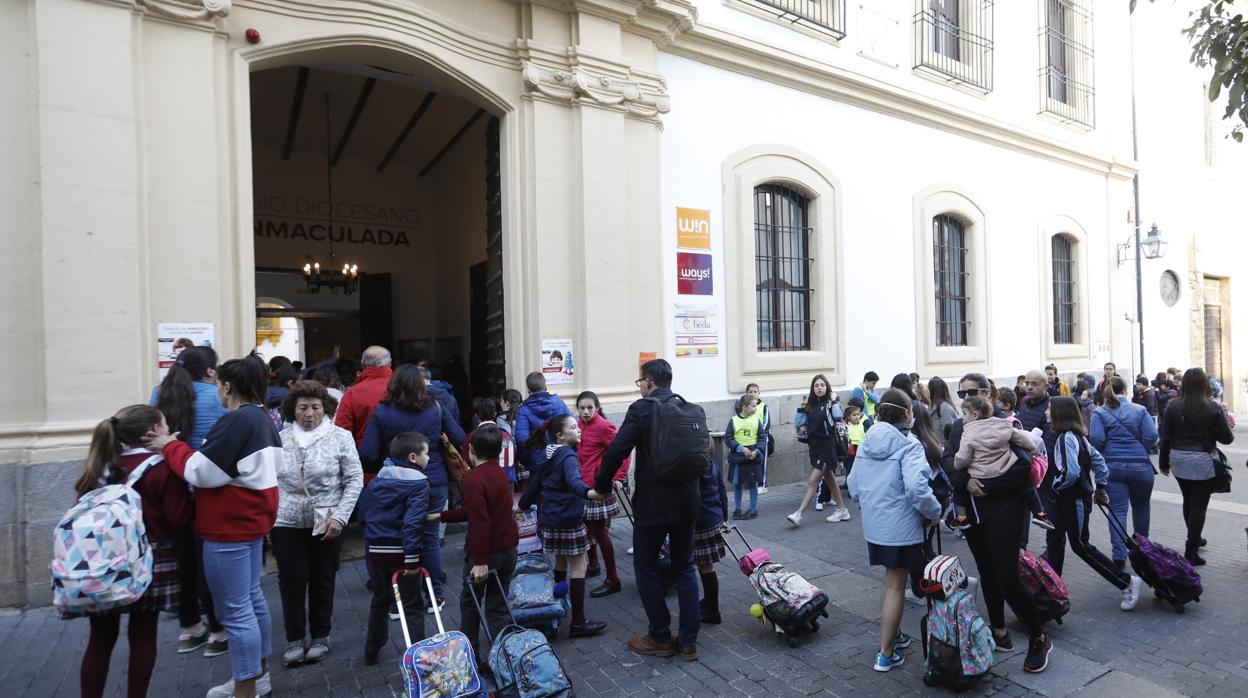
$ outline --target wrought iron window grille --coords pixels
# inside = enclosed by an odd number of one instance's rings
[[[742,2],[775,16],[777,20],[790,23],[839,40],[846,36],[846,0],[742,0]]]
[[[1076,344],[1076,272],[1075,243],[1068,235],[1055,235],[1051,240],[1052,274],[1052,304],[1053,340],[1054,344]]]
[[[919,71],[938,76],[952,83],[986,93],[992,91],[993,45],[993,0],[918,0],[919,8],[914,17],[914,68]]]
[[[809,198],[795,189],[781,184],[764,184],[755,188],[755,266],[758,352],[810,350],[813,324],[812,307],[811,267],[814,261],[810,253],[810,239],[814,229],[809,224]]]
[[[1087,0],[1040,0],[1043,4],[1043,24],[1040,30],[1040,113],[1050,115],[1065,123],[1077,123],[1092,128],[1095,124],[1093,28],[1091,6]]]
[[[937,215],[932,222],[936,339],[937,346],[968,346],[971,321],[969,317],[969,287],[968,252],[965,225],[961,220],[949,215]]]

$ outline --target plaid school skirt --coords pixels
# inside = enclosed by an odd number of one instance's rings
[[[693,555],[695,566],[712,565],[726,556],[725,544],[720,532],[719,526],[706,529],[697,529],[694,536]]]
[[[587,552],[590,546],[590,540],[586,526],[583,523],[573,528],[540,528],[539,533],[543,547],[548,554],[570,556],[575,556]]]
[[[617,496],[612,494],[600,502],[596,501],[587,501],[584,508],[584,521],[597,521],[604,520],[609,521],[620,512],[620,504]]]
[[[177,612],[179,608],[181,589],[180,579],[175,548],[172,544],[162,542],[153,545],[153,559],[152,580],[146,592],[136,601],[129,605],[96,613],[62,613],[62,619],[71,619],[95,615],[103,616],[139,612]]]

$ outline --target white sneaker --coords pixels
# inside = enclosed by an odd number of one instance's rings
[[[839,510],[840,521],[848,521],[852,519],[852,516],[848,508],[843,508]]]
[[[224,684],[210,688],[206,695],[206,698],[234,698],[235,681],[231,679]],[[272,694],[272,689],[270,673],[266,672],[256,681],[256,696],[266,696]]]
[[[1123,596],[1120,608],[1125,611],[1133,610],[1136,606],[1139,600],[1142,581],[1138,576],[1131,575],[1130,582],[1128,588],[1123,591]]]
[[[824,519],[828,522],[838,522],[851,520],[852,516],[847,509],[838,509]]]
[[[766,486],[761,486],[757,487],[757,489],[758,494],[763,494],[767,493],[768,489]]]
[[[824,509],[824,504],[821,502],[816,502],[815,507],[814,507],[816,511],[823,511]]]
[[[800,527],[802,520],[802,512],[794,512],[786,517],[789,523],[794,527]]]
[[[918,604],[922,604],[925,602],[921,598],[916,595],[911,588],[907,585],[904,592],[904,596],[905,600],[911,603]]]
[[[435,600],[435,604],[429,604],[426,611],[427,615],[434,615],[435,611],[434,606],[436,603],[436,611],[440,613],[444,609],[445,605],[445,600],[441,599],[439,600]]]
[[[628,555],[633,555],[634,553],[634,548],[630,546],[626,551]]]

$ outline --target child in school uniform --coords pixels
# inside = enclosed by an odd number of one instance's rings
[[[538,520],[539,534],[546,552],[555,555],[555,580],[562,581],[568,577],[573,621],[568,634],[573,638],[593,636],[602,633],[607,627],[607,622],[590,620],[586,616],[585,609],[587,557],[590,541],[584,518],[586,498],[590,489],[582,479],[576,449],[580,440],[580,431],[576,418],[568,414],[560,414],[541,425],[523,445],[530,453],[544,447],[545,460],[538,462],[530,477],[528,486],[518,503],[519,510],[526,511],[533,504],[538,504]]]
[[[725,430],[725,445],[728,450],[727,460],[731,469],[730,474],[734,487],[734,519],[745,520],[757,518],[758,485],[761,475],[763,458],[767,448],[767,433],[758,410],[759,398],[748,393],[740,398],[736,405],[736,413],[730,420]],[[746,488],[750,493],[749,510],[742,511],[743,492]]]
[[[728,527],[727,495],[722,472],[714,456],[714,446],[712,441],[709,446],[710,454],[710,466],[699,480],[700,502],[699,514],[695,527],[693,555],[700,577],[703,589],[703,598],[700,604],[701,623],[720,624],[722,620],[719,605],[719,587],[715,564],[726,555],[726,548],[721,532]],[[737,497],[740,502],[740,489],[736,489]]]
[[[365,644],[364,659],[366,665],[376,665],[379,660],[379,652],[389,639],[388,609],[393,596],[391,577],[395,571],[403,571],[398,582],[405,618],[413,638],[424,638],[424,606],[423,581],[420,577],[423,531],[428,511],[430,484],[423,471],[429,460],[429,441],[422,433],[404,432],[395,436],[390,445],[390,456],[360,496],[358,505],[364,526],[367,565],[372,593]]]

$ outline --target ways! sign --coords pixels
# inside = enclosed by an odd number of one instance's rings
[[[712,258],[711,254],[677,252],[678,293],[682,295],[713,295],[712,265]]]

